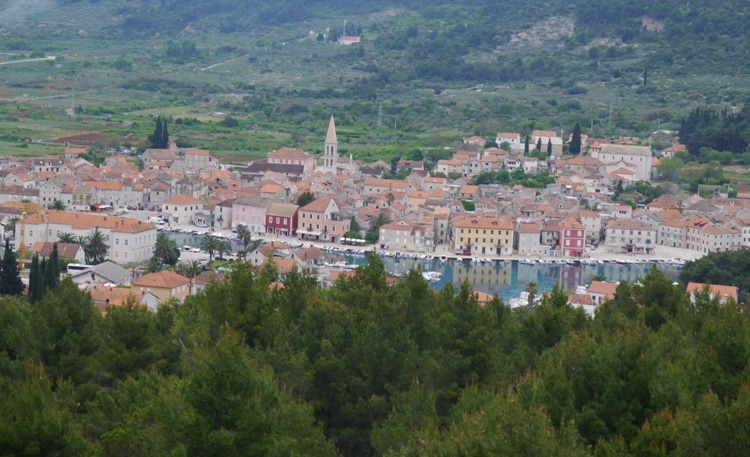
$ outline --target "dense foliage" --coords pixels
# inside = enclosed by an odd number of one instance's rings
[[[733,155],[747,152],[750,145],[750,106],[745,106],[741,111],[736,113],[725,109],[721,110],[705,107],[700,107],[691,112],[681,125],[679,133],[681,141],[685,144],[690,154],[701,159],[722,161],[722,156],[707,157],[710,152],[703,148],[711,148],[715,154],[718,151],[729,151],[727,159],[731,160]]]
[[[15,298],[0,299],[0,413],[0,447],[12,455],[338,455],[658,455],[725,455],[746,448],[745,422],[749,403],[750,321],[734,304],[721,307],[704,293],[692,305],[682,289],[654,269],[638,284],[621,283],[614,301],[603,306],[594,320],[568,305],[565,293],[556,288],[539,306],[520,312],[511,311],[497,298],[481,304],[465,285],[435,293],[416,270],[391,287],[377,256],[350,277],[342,277],[328,290],[319,288],[313,278],[292,271],[281,288],[270,287],[269,275],[239,263],[226,283],[211,283],[206,291],[153,313],[132,303],[101,316],[84,293],[68,280],[34,304]]]
[[[172,32],[182,30],[187,26],[226,33],[252,30],[258,27],[298,22],[312,18],[357,17],[397,6],[418,14],[431,24],[425,28],[415,24],[383,29],[377,28],[376,48],[404,54],[396,67],[374,69],[383,80],[411,81],[415,78],[445,81],[506,82],[543,78],[556,78],[568,74],[565,59],[552,55],[522,57],[502,50],[519,31],[555,17],[574,17],[576,29],[567,41],[571,47],[585,45],[602,38],[626,45],[620,49],[612,44],[592,48],[591,55],[595,60],[631,50],[627,45],[655,43],[659,45],[639,67],[646,87],[646,68],[666,68],[673,65],[678,72],[686,65],[707,69],[709,65],[721,65],[726,69],[743,69],[744,52],[750,44],[750,32],[746,26],[748,4],[739,0],[722,0],[706,4],[676,0],[657,1],[653,0],[576,0],[572,2],[557,0],[482,2],[467,0],[456,2],[441,1],[423,2],[415,0],[398,2],[322,0],[301,2],[284,0],[270,4],[248,1],[183,1],[170,0],[159,2],[133,2],[119,8],[126,17],[122,28],[129,32],[164,33],[160,18],[169,17]],[[501,54],[496,62],[482,62],[467,58],[474,52],[500,50]],[[336,36],[342,31],[333,26],[329,32]]]
[[[694,282],[737,286],[742,295],[750,294],[750,250],[742,249],[742,250],[711,253],[697,260],[687,263],[680,273],[680,279],[683,283]]]

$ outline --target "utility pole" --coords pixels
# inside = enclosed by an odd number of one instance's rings
[[[379,103],[379,108],[377,122],[377,127],[381,126],[382,122],[382,102]]]

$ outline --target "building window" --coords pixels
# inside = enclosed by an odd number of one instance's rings
[[[127,239],[124,240],[124,245],[127,246],[128,246],[129,242],[129,240]]]

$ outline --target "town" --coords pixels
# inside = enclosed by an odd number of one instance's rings
[[[463,140],[450,159],[438,160],[429,172],[423,160],[363,163],[339,155],[335,119],[331,115],[321,158],[300,149],[282,148],[269,153],[266,160],[253,161],[240,170],[219,162],[207,149],[179,148],[171,141],[165,149],[146,149],[140,156],[141,166],[114,150],[98,167],[83,158],[92,136],[63,138],[64,156],[33,158],[4,157],[0,166],[0,218],[22,259],[25,253],[48,254],[53,243],[60,242],[66,257],[87,267],[72,272],[78,283],[94,289],[95,300],[108,305],[129,295],[110,286],[124,284],[153,295],[148,298],[153,309],[164,300],[181,298],[200,290],[199,281],[166,271],[148,273],[139,268],[153,258],[158,232],[179,231],[230,238],[240,229],[261,241],[247,259],[257,266],[273,261],[282,275],[295,267],[329,281],[347,272],[342,266],[323,264],[323,250],[342,247],[358,251],[374,251],[385,255],[464,259],[469,261],[518,260],[522,262],[592,262],[616,259],[668,259],[679,263],[711,253],[746,248],[750,234],[750,195],[739,193],[732,199],[718,187],[712,199],[665,194],[644,205],[628,205],[613,199],[615,192],[660,177],[660,159],[685,148],[678,143],[658,152],[634,138],[607,139],[578,136],[580,154],[563,156],[565,140],[554,131],[535,130],[525,139],[518,133],[503,132],[490,139],[473,136]],[[542,188],[474,183],[477,175],[494,172],[530,177],[544,174],[551,182]],[[82,246],[69,240],[83,240],[96,231],[106,243],[106,266],[89,266]],[[401,173],[406,179],[385,179],[387,172]],[[605,286],[612,296],[616,285]],[[204,283],[213,272],[203,274]]]

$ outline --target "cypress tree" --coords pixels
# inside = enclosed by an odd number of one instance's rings
[[[10,247],[9,240],[6,239],[4,254],[4,256],[0,265],[0,294],[13,295],[21,295],[25,287],[20,277],[18,262],[16,255]]]
[[[31,265],[29,273],[29,285],[28,296],[31,303],[35,303],[37,301],[41,298],[41,291],[42,287],[41,282],[41,274],[39,260],[38,255],[35,254],[32,259]]]
[[[580,155],[582,142],[581,137],[581,129],[580,125],[577,121],[573,130],[571,141],[569,148],[569,152],[573,155]]]
[[[56,290],[59,284],[59,259],[57,243],[54,243],[52,252],[47,260],[47,264],[46,269],[44,273],[45,277],[45,288],[52,290]]]
[[[162,130],[163,134],[162,132],[161,144],[160,148],[165,149],[169,147],[169,135],[167,123],[165,120],[162,124],[163,129]]]
[[[37,299],[41,299],[47,291],[47,282],[46,272],[48,263],[46,258],[42,258],[39,262],[38,270],[37,274],[38,282],[37,290],[35,290],[36,295]]]
[[[526,135],[525,140],[524,149],[524,153],[527,154],[529,153],[529,142],[530,140],[529,135]]]
[[[548,139],[547,147],[547,151],[546,151],[548,155],[551,155],[552,153],[552,148],[551,139]]]
[[[541,138],[539,138],[536,145],[536,149],[537,151],[541,151],[542,146],[542,142]]]
[[[151,146],[155,148],[162,148],[161,143],[163,139],[163,127],[162,122],[160,116],[157,116],[155,128],[154,132],[151,137]]]

